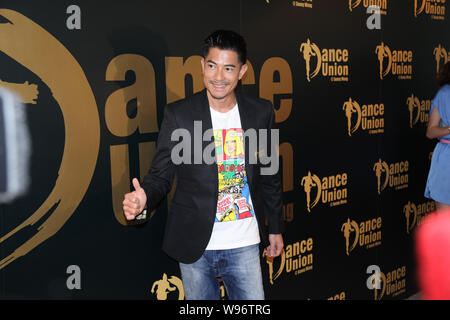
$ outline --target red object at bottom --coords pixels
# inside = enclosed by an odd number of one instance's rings
[[[415,237],[415,245],[417,265],[417,274],[422,297],[425,300],[450,300],[450,210],[434,211],[423,219],[421,224],[417,227]]]

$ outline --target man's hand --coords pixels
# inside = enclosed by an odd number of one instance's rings
[[[147,199],[146,194],[144,190],[140,185],[138,179],[134,178],[132,181],[135,191],[125,194],[123,204],[123,208],[124,214],[127,220],[134,220],[136,216],[140,214],[144,209],[146,205]]]
[[[280,234],[269,234],[269,239],[270,245],[264,249],[264,255],[268,256],[269,257],[276,257],[280,255],[282,251],[284,245],[282,235]]]

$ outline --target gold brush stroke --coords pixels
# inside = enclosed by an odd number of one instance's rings
[[[40,26],[16,11],[5,9],[0,9],[0,14],[12,23],[0,23],[0,50],[38,76],[50,89],[62,112],[65,125],[65,140],[64,151],[55,186],[48,197],[40,207],[22,223],[7,234],[0,238],[0,244],[25,227],[35,224],[55,206],[54,212],[37,228],[38,232],[20,246],[11,254],[0,261],[0,270],[16,259],[24,255],[55,234],[73,214],[83,198],[91,181],[96,165],[100,141],[99,117],[96,102],[91,88],[81,67],[68,50],[55,38]]]

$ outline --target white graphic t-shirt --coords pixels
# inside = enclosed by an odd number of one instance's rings
[[[258,226],[250,194],[245,167],[245,161],[243,139],[243,133],[240,121],[238,105],[236,104],[233,109],[225,113],[222,113],[210,108],[214,134],[216,157],[218,169],[219,192],[218,196],[216,216],[212,234],[206,250],[214,250],[231,249],[259,243],[260,241]]]

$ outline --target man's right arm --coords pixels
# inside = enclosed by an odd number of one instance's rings
[[[164,116],[158,137],[156,149],[149,171],[139,186],[145,195],[145,203],[141,203],[137,206],[138,212],[134,216],[139,215],[145,207],[148,213],[156,209],[161,201],[171,189],[175,168],[171,158],[171,152],[175,143],[171,138],[172,133],[177,127],[173,106],[169,105],[165,107]],[[125,200],[130,197],[130,195],[138,191],[136,190],[125,195]],[[132,220],[126,214],[125,214],[128,220]],[[126,208],[124,203],[124,213]]]

